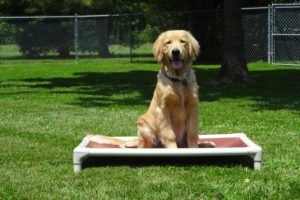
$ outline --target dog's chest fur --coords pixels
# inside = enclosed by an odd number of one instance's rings
[[[185,84],[181,82],[175,82],[170,80],[165,76],[159,76],[160,91],[162,93],[158,95],[161,99],[160,100],[162,108],[168,110],[168,113],[170,113],[171,123],[172,121],[172,127],[176,135],[177,140],[181,141],[183,138],[186,131],[186,121],[190,112],[194,109],[198,109],[198,87],[195,76],[193,71],[191,71],[191,74]]]
[[[195,90],[194,89],[195,85],[190,85],[184,86],[177,83],[175,84],[178,86],[173,86],[169,89],[173,91],[167,94],[164,98],[164,103],[167,109],[170,111],[171,115],[171,119],[175,127],[176,126],[183,126],[188,115],[191,110],[192,109],[197,106],[198,100],[198,96]]]
[[[173,112],[175,112],[179,114],[182,111],[187,111],[192,107],[197,106],[198,102],[198,87],[195,76],[194,71],[191,70],[187,79],[180,81],[173,81],[161,73],[158,75],[159,80],[158,84],[160,84],[160,90],[161,94],[157,95],[162,98],[161,100],[162,106],[166,106],[166,108]]]

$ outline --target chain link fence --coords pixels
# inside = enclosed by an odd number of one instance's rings
[[[128,16],[121,17],[93,16],[41,16],[39,17],[5,17],[0,20],[0,58],[13,59],[19,59],[28,58],[32,59],[76,58],[112,57],[129,56],[130,32],[129,23],[126,22]]]
[[[269,35],[269,58],[270,62],[279,64],[290,65],[300,65],[300,4],[274,4],[269,7],[269,20],[270,18],[269,30],[270,34]]]
[[[267,61],[268,57],[267,53],[268,51],[268,37],[267,39],[268,31],[268,8],[266,7],[258,7],[256,8],[243,8],[242,11],[242,23],[244,34],[244,43],[245,55],[247,62]]]
[[[222,52],[221,48],[222,12],[214,10],[196,11],[142,14],[100,15],[89,15],[83,16],[79,15],[69,16],[47,16],[25,17],[0,17],[0,59],[43,59],[48,58],[52,59],[69,58],[103,58],[126,57],[133,61],[138,61],[140,57],[148,57],[153,59],[152,50],[152,44],[161,32],[170,29],[185,29],[191,31],[200,42],[202,51],[201,58],[204,62],[215,62],[220,61]]]
[[[97,15],[51,16],[19,17],[0,17],[0,59],[62,59],[69,58],[73,59],[94,58],[107,58],[124,57],[134,62],[139,62],[140,56],[144,62],[148,56],[149,60],[153,60],[152,51],[152,44],[158,35],[163,31],[170,29],[185,29],[191,31],[201,44],[201,49],[200,62],[211,63],[220,63],[222,58],[222,34],[223,14],[222,10],[204,10],[202,11],[172,12],[166,13],[136,14],[102,15]],[[293,4],[285,7],[273,5],[269,7],[247,8],[242,8],[242,21],[244,32],[245,55],[248,62],[266,61],[292,64],[299,63],[300,48],[299,39],[300,28],[299,27],[299,4]]]

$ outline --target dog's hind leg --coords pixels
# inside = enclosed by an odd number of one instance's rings
[[[151,148],[156,147],[158,143],[158,139],[156,136],[155,132],[147,123],[147,122],[142,119],[139,119],[137,125],[138,139],[138,143],[137,147],[140,148]]]
[[[150,127],[146,124],[142,124],[144,125],[138,125],[137,130],[138,128],[138,140],[139,140],[138,144],[138,148],[152,148],[154,147],[156,142],[155,141],[157,140],[153,132]]]

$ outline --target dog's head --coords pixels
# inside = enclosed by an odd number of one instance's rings
[[[153,46],[153,53],[156,59],[169,69],[171,71],[184,71],[185,67],[190,67],[193,60],[195,60],[199,53],[200,48],[198,43],[196,39],[188,32],[184,30],[173,30],[164,32],[158,37]]]

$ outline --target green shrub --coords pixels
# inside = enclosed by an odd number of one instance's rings
[[[20,46],[20,50],[24,56],[29,57],[45,56],[49,53],[55,54],[59,54],[60,57],[68,57],[70,52],[73,48],[74,44],[73,24],[69,22],[64,22],[54,21],[51,23],[46,23],[41,20],[35,20],[28,23],[20,25],[20,27],[16,35],[16,43]]]
[[[149,24],[147,24],[143,30],[139,31],[138,30],[134,31],[133,35],[134,39],[134,44],[136,44],[136,46],[139,46],[146,43],[151,43],[155,40],[157,36],[160,32],[159,28],[156,26],[152,26]]]
[[[0,45],[15,44],[15,39],[14,37],[17,29],[16,29],[15,25],[7,23],[8,22],[0,21]]]

